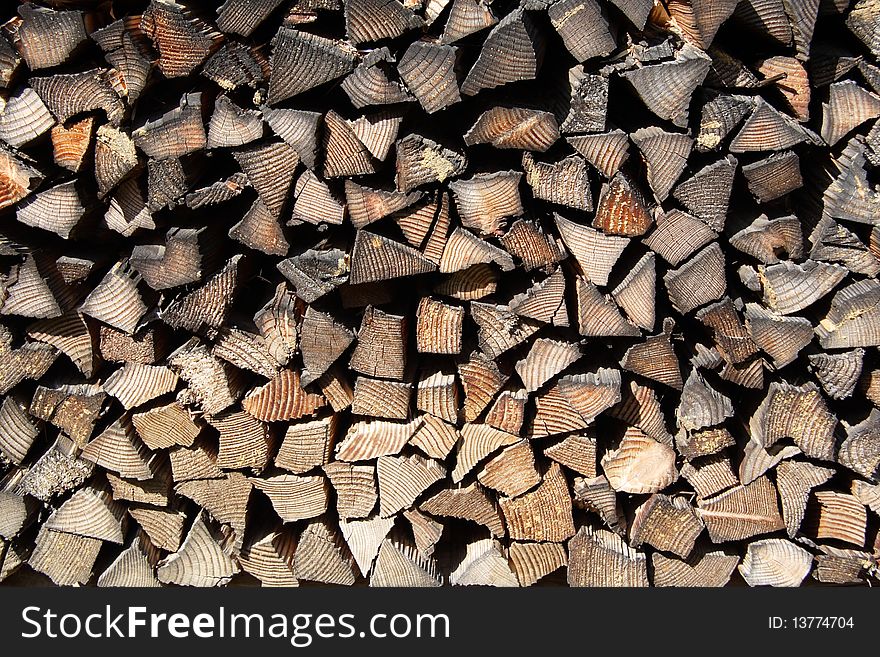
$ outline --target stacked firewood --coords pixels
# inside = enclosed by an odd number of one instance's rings
[[[222,4],[167,0],[47,1],[8,6],[0,39],[0,581],[125,586],[253,584],[693,586],[865,583],[879,576],[880,430],[880,5],[876,0],[384,0],[227,0]]]

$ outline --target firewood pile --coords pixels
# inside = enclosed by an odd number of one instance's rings
[[[701,586],[871,583],[880,557],[880,281],[880,1],[854,0],[390,0],[63,1],[3,5],[0,51],[0,581],[68,585],[440,585]]]

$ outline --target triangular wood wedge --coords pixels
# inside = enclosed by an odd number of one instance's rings
[[[658,492],[677,479],[678,473],[675,464],[675,452],[671,447],[664,445],[649,437],[637,429],[629,428],[616,449],[607,451],[601,461],[604,472],[614,490],[636,494]]]
[[[241,570],[238,564],[225,552],[200,515],[195,520],[179,551],[175,552],[160,562],[157,571],[158,578],[162,583],[201,587],[223,586],[229,583],[233,576]]]

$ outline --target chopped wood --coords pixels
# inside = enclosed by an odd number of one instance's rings
[[[29,3],[21,4],[18,12],[22,19],[16,33],[17,47],[20,54],[31,70],[52,67],[66,62],[73,52],[85,42],[87,38],[84,12],[78,11],[57,11]]]
[[[369,575],[382,543],[394,524],[394,518],[374,517],[362,520],[340,520],[340,529],[362,575]]]
[[[808,551],[786,539],[771,538],[750,543],[742,562],[737,569],[750,586],[792,587],[800,585],[811,569],[813,558]]]
[[[217,455],[217,465],[223,469],[250,468],[258,472],[266,466],[270,451],[274,445],[266,425],[242,411],[225,411],[205,419],[219,434],[219,447]]]
[[[429,456],[438,459],[445,459],[460,439],[460,434],[455,425],[428,414],[421,416],[422,423],[410,439],[410,444],[419,449]]]
[[[593,209],[593,202],[589,184],[590,178],[589,170],[582,157],[570,156],[552,163],[536,161],[530,152],[524,152],[522,158],[522,163],[526,176],[526,181],[532,189],[532,194],[537,198],[581,210],[589,211]]]
[[[361,421],[352,424],[343,440],[335,446],[335,454],[337,459],[343,461],[356,461],[374,458],[381,456],[398,454],[406,443],[411,439],[418,427],[418,420],[407,422],[396,422],[384,420]]]
[[[671,194],[678,200],[693,214],[705,222],[712,230],[719,232],[723,230],[728,210],[737,163],[736,159],[729,155],[726,157],[701,169],[675,187]]]
[[[695,541],[703,529],[703,524],[686,498],[678,496],[674,497],[658,494],[654,494],[642,505],[637,509],[630,531],[630,541],[632,546],[637,548],[646,543],[659,550],[673,553],[685,560],[693,549]]]
[[[146,122],[131,133],[137,147],[150,157],[159,160],[177,158],[205,148],[207,144],[207,138],[202,117],[201,92],[184,95],[181,99],[179,106],[167,112],[158,118]]]
[[[529,393],[537,390],[545,383],[579,359],[582,355],[579,345],[567,342],[539,338],[533,342],[531,349],[525,358],[516,363],[516,371]]]
[[[683,465],[681,471],[682,477],[687,480],[696,493],[698,498],[704,498],[709,497],[739,485],[739,481],[732,468],[729,458],[718,452],[705,458],[696,458]]]
[[[377,460],[377,476],[379,492],[379,512],[381,517],[388,517],[412,507],[415,500],[426,490],[435,483],[445,478],[446,473],[445,468],[436,461],[415,455],[401,457],[383,456]]]
[[[563,545],[556,543],[537,543],[516,541],[511,543],[509,556],[512,569],[516,575],[521,586],[532,586],[541,579],[567,565],[567,556]]]
[[[724,275],[724,255],[717,242],[714,242],[677,269],[668,271],[664,278],[670,300],[674,307],[682,313],[687,314],[708,303],[719,299],[725,294],[726,286]]]
[[[522,215],[523,209],[518,189],[522,173],[513,171],[488,174],[478,174],[467,180],[461,179],[449,183],[449,188],[454,194],[456,206],[464,226],[474,230],[483,235],[499,232],[503,224],[503,218]]]
[[[776,469],[776,480],[787,532],[790,538],[794,538],[800,529],[804,516],[811,489],[828,481],[834,474],[833,470],[802,461],[789,460],[781,462]]]
[[[183,540],[184,528],[187,520],[186,514],[178,510],[161,509],[147,506],[131,507],[128,511],[132,518],[139,524],[154,546],[169,552],[176,552],[180,547]]]
[[[821,583],[842,584],[859,584],[864,582],[865,578],[864,571],[871,566],[871,559],[868,553],[858,550],[841,549],[830,546],[820,546],[822,554],[816,556],[816,567],[812,574]]]
[[[588,434],[583,435],[573,434],[550,446],[546,447],[543,451],[544,455],[566,467],[588,478],[593,478],[597,476],[597,438]]]
[[[829,88],[829,103],[823,103],[822,139],[830,145],[834,145],[853,129],[866,121],[880,116],[880,96],[865,90],[858,86],[856,82],[849,80],[832,83]]]
[[[413,99],[393,74],[393,66],[395,59],[388,47],[384,46],[369,51],[361,60],[357,67],[342,81],[341,86],[355,107],[360,108],[372,105],[381,105],[412,101]],[[293,112],[297,110],[277,110],[287,112]]]
[[[468,361],[459,365],[458,371],[464,393],[463,411],[465,422],[472,422],[480,416],[508,379],[499,369],[496,363],[480,352],[475,351],[470,356]]]
[[[780,153],[775,153],[762,160],[743,166],[742,170],[752,194],[760,201],[765,203],[774,200],[802,187],[803,183],[799,159],[796,153],[789,151],[784,151]]]
[[[609,30],[607,21],[603,15],[599,4],[593,0],[563,0],[549,6],[548,15],[553,26],[562,38],[566,48],[576,60],[582,62],[594,57],[607,55],[616,48],[616,43]]]
[[[0,208],[7,213],[0,249],[0,580],[100,586],[341,584],[362,586],[868,584],[878,580],[876,514],[880,508],[880,214],[880,49],[877,0],[527,0],[519,5],[481,0],[270,0],[101,2],[11,2],[0,21]]]
[[[53,116],[36,91],[30,87],[25,86],[15,92],[3,105],[0,111],[0,138],[9,145],[15,147],[20,147],[34,140],[52,128],[56,122]]]
[[[762,446],[769,447],[782,438],[791,438],[800,449],[807,455],[820,460],[833,460],[835,445],[834,432],[838,421],[828,412],[826,404],[816,385],[810,382],[798,387],[784,383],[770,383],[769,392],[749,422],[750,431],[753,439],[759,442]]]
[[[443,273],[452,273],[471,269],[476,266],[495,263],[504,271],[511,271],[515,266],[509,253],[477,237],[469,231],[462,228],[456,228],[445,244],[439,264],[439,270]]]
[[[179,399],[182,403],[199,405],[206,413],[217,413],[227,408],[237,401],[244,393],[243,380],[234,368],[212,355],[206,345],[194,338],[182,345],[168,357],[168,365],[188,384],[188,388],[181,392]]]
[[[821,346],[827,349],[876,346],[880,342],[880,338],[877,334],[876,318],[879,311],[875,300],[880,292],[880,285],[873,278],[853,283],[838,291],[832,299],[831,306],[826,316],[821,320],[816,330]]]
[[[442,577],[434,560],[420,551],[413,545],[396,541],[392,539],[385,539],[381,545],[370,582],[370,586],[417,587],[437,587],[442,585]]]
[[[337,496],[337,505],[341,519],[360,518],[368,516],[373,509],[378,499],[378,491],[375,476],[375,467],[371,465],[360,465],[336,461],[324,465],[323,469],[329,478]]]
[[[622,76],[631,84],[647,107],[659,117],[668,120],[681,127],[686,127],[688,119],[688,107],[691,95],[698,85],[702,83],[711,64],[709,57],[698,48],[685,44],[672,61],[636,68],[623,72]]]
[[[298,371],[286,368],[281,370],[268,384],[253,389],[241,400],[242,408],[248,413],[257,419],[265,422],[272,422],[282,420],[298,419],[307,415],[313,415],[327,403],[323,396],[306,391],[302,386],[300,375]]]
[[[644,242],[649,248],[662,257],[671,265],[677,266],[699,249],[713,241],[718,236],[711,228],[699,219],[677,209],[666,212],[657,211],[655,221],[655,227],[646,237]]]
[[[82,204],[80,193],[75,182],[64,183],[43,191],[26,200],[20,205],[15,218],[23,224],[52,232],[63,238],[68,238],[76,229],[86,210]]]
[[[350,585],[356,581],[355,564],[345,545],[343,537],[325,522],[319,519],[309,523],[300,536],[294,559],[294,574],[299,579],[331,584]]]
[[[672,345],[669,334],[665,332],[659,335],[648,337],[644,342],[638,343],[629,348],[621,361],[621,366],[625,369],[681,391],[683,382],[678,360]]]
[[[507,497],[514,498],[526,492],[542,481],[542,477],[535,467],[534,455],[531,446],[525,440],[504,449],[485,463],[478,475],[479,481],[485,486],[498,492]]]
[[[383,236],[360,229],[357,234],[351,255],[351,272],[349,281],[352,285],[369,282],[380,281],[431,272],[436,268],[435,264],[426,258],[417,250]]]
[[[867,514],[864,504],[854,495],[832,491],[812,491],[812,498],[817,506],[816,517],[809,518],[807,524],[815,523],[812,527],[808,527],[808,533],[820,540],[825,539],[834,539],[861,547],[865,546]]]
[[[629,387],[629,391],[622,391],[622,401],[609,409],[609,414],[644,431],[647,435],[664,444],[672,444],[673,440],[667,428],[665,418],[656,392],[652,387],[639,385],[633,380]]]
[[[401,78],[422,107],[429,114],[437,112],[461,101],[455,69],[459,50],[453,46],[421,41],[416,41],[410,45],[402,56],[397,68]],[[350,0],[355,4],[364,0]],[[399,3],[386,3],[389,7]]]
[[[91,377],[95,367],[96,359],[93,334],[82,315],[75,313],[69,313],[56,318],[39,320],[28,327],[27,332],[28,336],[40,342],[51,345],[67,356],[77,367],[84,376]]]
[[[447,18],[441,39],[441,43],[453,43],[467,36],[497,24],[498,20],[491,8],[489,3],[483,0],[453,0],[451,9]],[[426,10],[426,14],[431,15],[430,5]],[[448,0],[442,4],[447,4]]]
[[[613,179],[628,158],[629,139],[627,134],[619,128],[606,133],[568,137],[567,141],[591,164],[606,178]],[[641,214],[641,208],[634,204],[633,215]],[[615,196],[612,210],[616,210],[617,201]],[[624,186],[627,184],[618,182],[617,187]],[[624,194],[631,190],[623,189]],[[624,206],[624,201],[619,204]],[[608,207],[604,211],[608,213]],[[638,195],[638,191],[633,193]],[[622,210],[626,215],[626,210]]]
[[[569,100],[569,110],[559,129],[564,133],[600,132],[605,130],[607,109],[609,97],[609,80],[608,76],[587,73],[584,66],[575,66],[568,71],[568,81],[570,89]]]
[[[324,513],[328,505],[328,487],[327,480],[322,476],[300,476],[284,474],[265,478],[255,478],[249,479],[254,487],[264,493],[269,497],[276,512],[283,522],[291,522],[315,517]]]
[[[162,0],[153,0],[141,17],[140,28],[150,39],[159,53],[158,67],[167,78],[182,77],[188,75],[206,59],[221,43],[222,35],[211,29],[210,25],[194,15],[183,5]]]
[[[549,149],[559,138],[558,126],[554,115],[548,112],[516,107],[495,107],[482,114],[464,136],[465,144],[469,146],[476,144],[490,144],[497,148],[507,148],[543,152]]]
[[[417,310],[416,341],[418,351],[422,353],[456,354],[461,351],[461,337],[464,309],[460,307],[453,306],[434,300],[429,297],[424,297],[420,302]]]
[[[575,283],[577,305],[578,327],[580,335],[596,337],[634,337],[640,335],[640,329],[624,317],[619,308],[609,295],[603,295],[596,285],[578,276]]]
[[[784,528],[785,524],[780,514],[777,501],[777,492],[773,483],[764,475],[747,484],[739,485],[709,498],[698,500],[697,515],[704,523],[711,539],[715,543],[740,540]]]
[[[808,356],[810,367],[825,392],[833,399],[843,399],[848,397],[853,393],[861,375],[864,353],[863,349],[859,348],[851,351],[834,354],[827,354],[821,353]]]
[[[275,532],[271,531],[262,536],[257,536],[249,543],[244,546],[238,557],[242,570],[257,578],[263,586],[291,587],[300,585],[293,570],[296,547],[296,540],[290,531],[283,530]]]
[[[49,422],[60,429],[80,447],[84,446],[94,430],[97,421],[102,412],[107,395],[97,384],[62,384],[56,387],[38,386],[33,395],[28,412],[32,416]]]
[[[427,556],[431,556],[437,543],[440,539],[442,535],[443,525],[428,516],[416,508],[402,512],[411,525],[417,549],[423,554]]]
[[[424,512],[435,516],[459,518],[471,521],[487,528],[494,536],[499,537],[504,534],[504,525],[499,509],[479,484],[475,482],[465,487],[443,489],[420,504],[419,509]]]
[[[503,390],[495,399],[488,411],[485,419],[486,423],[499,429],[511,433],[520,433],[525,417],[525,408],[528,398],[528,394],[524,389],[514,390]]]
[[[157,576],[162,583],[187,586],[207,587],[225,585],[241,569],[235,560],[226,554],[217,538],[200,514],[194,522],[180,549],[161,561],[157,570]]]
[[[693,140],[685,134],[666,132],[659,128],[654,126],[641,129],[632,134],[632,140],[641,152],[646,164],[649,184],[657,200],[662,202],[667,198],[675,183],[683,172],[693,145]]]
[[[589,280],[599,285],[607,285],[611,270],[623,251],[629,243],[629,239],[625,237],[612,236],[575,223],[557,214],[555,218],[557,227],[566,245],[573,255]]]
[[[580,508],[598,514],[607,527],[616,533],[622,534],[626,527],[626,521],[615,492],[611,487],[606,477],[601,475],[596,477],[575,479],[573,489],[575,504]]]
[[[450,574],[450,583],[455,586],[482,586],[513,587],[518,586],[518,582],[507,560],[502,553],[499,542],[490,538],[483,538],[475,541],[467,545],[465,556],[455,569]]]
[[[647,493],[658,492],[677,479],[678,472],[675,466],[675,454],[671,447],[660,443],[648,437],[639,430],[630,428],[625,433],[617,448],[606,452],[601,461],[602,467],[614,491],[634,493]]]
[[[119,125],[124,113],[124,106],[118,90],[119,82],[119,73],[112,69],[103,69],[95,68],[80,73],[60,74],[49,77],[32,78],[29,83],[58,121],[65,122],[83,112],[102,110],[112,125]]]
[[[137,436],[128,418],[123,416],[85,445],[82,451],[82,458],[98,465],[125,478],[140,480],[148,479],[153,476],[153,458],[143,443]]]
[[[679,425],[689,431],[694,431],[718,425],[724,422],[726,418],[733,416],[734,411],[731,400],[719,392],[706,381],[695,368],[688,377],[682,390],[681,401],[676,413],[676,417]]]
[[[626,544],[621,537],[607,530],[583,526],[568,542],[569,563],[568,568],[568,585],[575,587],[644,587],[649,586],[646,555]]]
[[[57,509],[42,526],[47,529],[119,544],[123,544],[123,520],[124,508],[112,499],[108,490],[103,490],[92,487],[85,487],[80,489]]]
[[[528,14],[520,8],[506,15],[488,34],[478,57],[461,86],[461,92],[468,96],[476,95],[480,90],[493,88],[513,82],[534,79],[542,62],[544,44],[538,28]]]
[[[464,172],[467,162],[465,155],[459,151],[453,150],[418,134],[410,134],[396,142],[396,184],[401,191],[408,192],[419,186],[434,182],[445,182],[448,178],[460,175]]]
[[[63,586],[85,585],[90,578],[99,551],[103,544],[101,540],[53,530],[43,526],[37,535],[32,553],[27,561],[31,568],[49,577],[56,585]]]
[[[725,586],[739,563],[739,556],[721,551],[704,552],[697,549],[686,561],[667,556],[659,552],[653,552],[651,556],[653,570],[652,583],[658,587],[718,587]]]
[[[96,584],[100,587],[133,587],[156,588],[161,586],[153,569],[155,560],[153,550],[149,556],[143,543],[148,543],[149,539],[134,538],[131,543],[98,578]]]

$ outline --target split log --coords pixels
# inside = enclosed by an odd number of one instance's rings
[[[438,370],[432,373],[424,373],[418,382],[416,404],[417,408],[427,414],[449,423],[455,424],[458,420],[460,401],[460,396],[454,373]],[[400,419],[406,419],[409,407],[409,384],[393,382],[388,382],[395,386],[406,386],[406,405],[401,404]],[[437,424],[426,419],[426,423],[431,425],[425,427],[431,434],[448,435],[449,432],[439,428]],[[445,438],[444,443],[452,438]]]
[[[798,586],[808,574],[812,566],[812,555],[804,549],[793,543],[784,539],[767,539],[750,543],[742,563],[738,568],[742,576],[750,586]]]
[[[658,587],[720,587],[726,585],[730,579],[733,572],[739,563],[739,557],[722,551],[696,552],[686,560],[680,560],[668,557],[659,552],[655,552],[651,555],[653,570],[652,583]]]
[[[567,137],[567,141],[591,164],[606,178],[611,179],[617,174],[629,156],[629,139],[627,134],[619,129],[608,132],[591,135],[583,135]],[[640,208],[634,207],[634,214],[640,213]]]
[[[436,516],[458,518],[471,521],[485,527],[496,537],[503,535],[504,531],[504,524],[498,508],[478,483],[474,482],[468,486],[461,488],[448,488],[440,491],[420,504],[419,509],[424,512]]]
[[[151,40],[159,53],[158,68],[167,78],[182,77],[188,75],[206,59],[221,43],[222,35],[212,29],[210,25],[191,13],[185,5],[157,0],[153,0],[141,17],[140,28]]]
[[[510,13],[493,28],[486,38],[479,56],[461,86],[461,93],[471,96],[484,89],[490,89],[512,82],[534,79],[542,62],[544,45],[540,33],[530,17],[523,10],[519,9]]]
[[[131,133],[137,147],[150,157],[159,160],[175,158],[206,148],[207,140],[202,115],[202,99],[201,92],[183,95],[178,107],[151,121],[146,122]]]
[[[712,61],[698,48],[685,44],[673,61],[625,71],[622,75],[634,88],[647,107],[662,119],[671,121],[681,127],[686,127],[688,119],[688,106],[692,93],[705,77]]]
[[[350,585],[356,581],[355,564],[341,536],[322,520],[314,520],[307,525],[300,537],[294,560],[294,574],[299,579],[331,584]]]
[[[236,562],[224,552],[223,548],[200,515],[193,524],[180,549],[161,561],[156,573],[162,583],[201,587],[220,586],[226,584],[241,569]]]
[[[648,493],[660,491],[678,478],[678,472],[675,466],[675,455],[672,449],[644,435],[641,431],[632,428],[627,430],[618,447],[607,452],[602,458],[602,467],[614,491],[634,493]]]
[[[615,586],[624,587],[649,587],[646,555],[630,547],[617,535],[602,529],[593,529],[584,525],[568,543],[569,558],[568,573],[568,582],[571,587],[591,587]]]
[[[16,92],[4,103],[0,112],[0,138],[9,145],[15,147],[20,147],[32,141],[52,128],[56,122],[52,114],[43,102],[37,92],[30,87],[23,87]]]
[[[604,475],[590,478],[576,478],[573,489],[575,504],[579,507],[598,514],[607,527],[616,533],[622,535],[627,524],[615,492]]]
[[[403,81],[425,111],[429,113],[435,113],[461,101],[455,70],[459,50],[453,46],[437,44],[423,41],[415,41],[403,54],[398,65],[398,71]],[[389,7],[398,3],[388,3]],[[352,4],[358,4],[353,0]]]
[[[637,548],[644,544],[648,544],[659,550],[673,553],[685,560],[693,549],[695,541],[703,529],[702,523],[689,502],[684,498],[654,494],[637,510],[630,530],[632,546]]]
[[[709,498],[698,500],[697,515],[704,523],[711,539],[715,543],[737,540],[775,531],[785,527],[784,522],[779,512],[775,485],[763,476],[746,485],[740,485]]]

